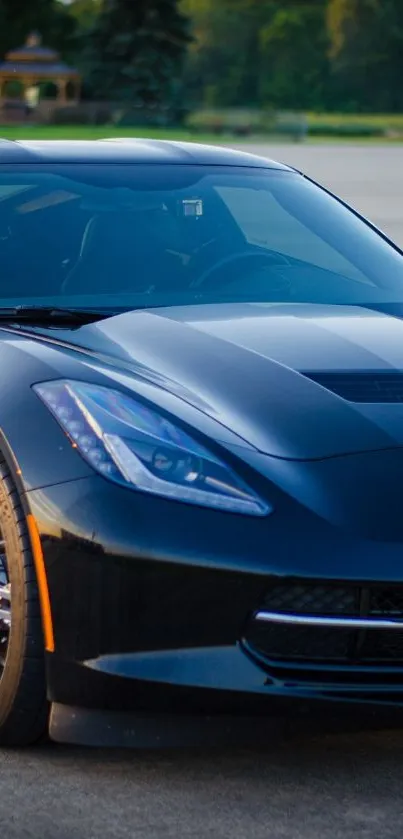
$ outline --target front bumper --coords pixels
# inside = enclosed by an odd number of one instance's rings
[[[55,652],[47,655],[48,695],[55,707],[91,709],[101,712],[184,714],[282,715],[289,709],[322,703],[403,706],[403,658],[372,662],[325,660],[309,661],[309,653],[291,667],[277,658],[274,662],[251,642],[250,625],[273,585],[318,584],[364,586],[383,584],[403,592],[403,539],[370,538],[355,525],[345,527],[304,504],[276,485],[269,489],[276,513],[261,519],[216,512],[145,496],[112,484],[96,476],[27,492],[28,504],[37,521],[42,540],[54,623]],[[318,463],[316,479],[320,487],[322,472],[336,467]],[[393,455],[400,458],[403,474],[403,452]],[[340,507],[335,506],[335,517],[340,518]]]

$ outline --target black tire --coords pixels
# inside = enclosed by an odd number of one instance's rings
[[[26,518],[10,473],[4,460],[0,455],[0,530],[5,544],[8,578],[11,585],[11,625],[4,667],[0,672],[0,746],[28,746],[40,740],[47,733],[48,719],[48,703],[46,697],[45,656],[38,587]]]

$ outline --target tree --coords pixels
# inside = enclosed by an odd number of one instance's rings
[[[369,111],[395,111],[403,109],[403,91],[400,81],[403,71],[403,0],[329,0],[328,23],[331,42],[331,56],[334,79],[338,87],[338,95],[343,102],[350,100],[351,107]]]
[[[327,58],[328,40],[326,25],[326,0],[299,0],[299,2],[280,3],[269,22],[263,27],[260,33],[261,72],[260,85],[260,99],[270,103],[276,107],[298,109],[319,108],[324,106],[326,95],[326,85],[328,74],[328,62]]]
[[[68,8],[55,0],[5,0],[0,0],[0,57],[4,57],[6,52],[25,43],[27,36],[33,31],[39,31],[44,41],[48,46],[53,47],[69,58],[74,48],[74,41],[76,33],[76,23],[74,19],[69,13]]]
[[[80,34],[81,35],[86,35],[95,26],[98,15],[101,9],[101,0],[71,0],[68,7],[69,12],[77,22]]]
[[[183,58],[189,40],[187,19],[178,9],[177,0],[103,0],[92,34],[90,47],[93,67],[90,79],[95,95],[103,99],[128,101],[131,105],[158,108],[173,101],[180,82]]]
[[[182,0],[184,9],[192,17],[195,45],[190,49],[187,64],[187,80],[194,100],[207,105],[238,106],[257,106],[262,104],[297,108],[322,106],[325,95],[325,83],[328,72],[326,14],[327,0]]]
[[[276,0],[204,0],[182,0],[183,6],[192,17],[194,44],[190,49],[186,69],[186,76],[193,100],[199,104],[229,106],[258,104],[261,57],[259,41],[259,34],[262,28],[272,16],[276,8]]]

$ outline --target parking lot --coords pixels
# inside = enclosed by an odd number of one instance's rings
[[[390,733],[310,738],[259,749],[211,752],[123,753],[70,749],[55,747],[24,753],[6,753],[2,755],[0,777],[5,836],[9,839],[31,837],[40,839],[165,839],[320,839],[400,839],[403,810],[401,779],[403,759],[403,733]]]
[[[93,750],[48,746],[23,752],[6,751],[0,754],[0,789],[4,836],[43,839],[169,839],[331,839],[401,839],[403,810],[402,781],[403,751],[403,725],[401,730],[342,735],[302,734],[281,742],[245,749],[196,750],[142,753]],[[252,147],[255,152],[282,160],[301,169],[336,192],[371,219],[403,247],[403,146],[325,144]]]

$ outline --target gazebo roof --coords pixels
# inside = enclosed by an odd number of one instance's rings
[[[77,70],[68,66],[61,61],[58,53],[51,49],[41,46],[41,37],[36,33],[31,33],[28,37],[25,45],[8,52],[5,57],[5,61],[0,62],[0,76],[10,78],[14,77],[19,78],[26,76],[33,77],[37,79],[57,78],[78,78],[79,74]]]
[[[77,70],[73,69],[62,63],[52,64],[51,63],[40,66],[36,62],[28,63],[22,62],[16,63],[8,62],[0,63],[0,76],[15,77],[19,77],[26,76],[46,79],[55,77],[78,78],[79,74]]]

